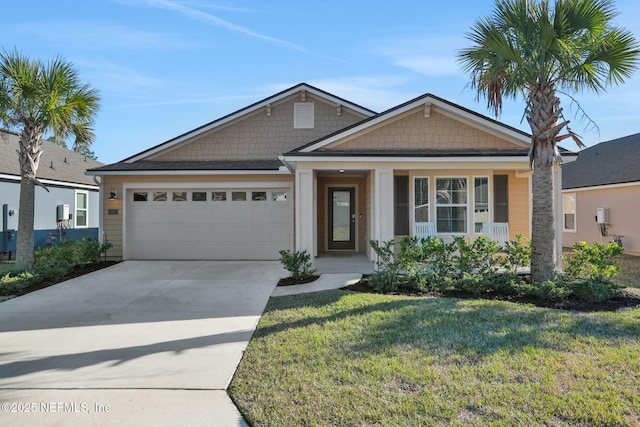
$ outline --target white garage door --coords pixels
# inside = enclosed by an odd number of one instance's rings
[[[291,190],[287,188],[191,189],[142,189],[127,190],[127,259],[206,259],[233,260],[273,260],[279,258],[279,249],[291,249],[293,240],[293,208]]]

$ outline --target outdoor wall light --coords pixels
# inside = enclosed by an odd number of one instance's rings
[[[109,196],[108,200],[116,200],[117,198],[117,193],[115,189],[113,188],[111,188],[110,194],[110,198]]]

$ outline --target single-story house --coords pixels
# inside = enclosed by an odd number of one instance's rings
[[[576,161],[562,166],[563,219],[563,238],[565,245],[569,246],[577,242],[584,241],[588,243],[599,242],[606,243],[618,239],[624,247],[626,253],[640,255],[640,223],[637,218],[640,205],[640,133],[597,144],[581,151]]]
[[[365,253],[373,260],[369,239],[384,241],[412,234],[414,223],[427,222],[436,224],[438,236],[447,239],[460,235],[472,239],[481,234],[483,222],[508,223],[511,239],[518,233],[530,236],[531,200],[531,174],[528,156],[530,135],[428,93],[379,114],[312,86],[302,83],[121,161],[86,172],[102,179],[102,231],[114,246],[109,256],[125,259],[278,259],[280,249],[308,250],[314,257],[322,253],[344,251]],[[562,199],[558,188],[557,201]]]
[[[99,238],[99,187],[93,179],[85,174],[86,169],[98,167],[104,164],[48,141],[43,141],[43,152],[37,173],[38,179],[48,187],[49,193],[37,185],[35,191],[35,212],[34,217],[35,247],[43,246],[67,239],[79,239],[83,237]],[[19,135],[8,130],[0,130],[0,204],[2,208],[2,235],[0,239],[0,251],[5,257],[10,253],[15,255],[18,224],[18,216],[20,192]]]

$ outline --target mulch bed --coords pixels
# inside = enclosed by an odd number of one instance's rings
[[[71,272],[63,277],[53,278],[39,281],[21,289],[19,293],[16,294],[16,296],[24,295],[38,290],[43,289],[61,282],[87,274],[114,265],[122,261],[103,261],[98,263],[75,267]]]
[[[499,295],[490,293],[480,296],[469,293],[461,292],[437,293],[424,293],[409,289],[398,289],[400,290],[387,294],[410,296],[425,296],[448,297],[472,299],[482,299],[532,304],[539,307],[578,311],[585,312],[608,311],[616,311],[624,309],[629,309],[640,308],[640,297],[623,290],[615,297],[609,300],[600,303],[590,302],[570,298],[564,301],[551,301],[533,297],[523,297]],[[379,293],[371,288],[368,283],[369,276],[364,275],[362,279],[356,283],[343,288],[342,289],[359,292],[374,293]]]
[[[303,279],[296,279],[292,277],[282,278],[278,282],[277,286],[289,286],[305,284],[313,282],[317,280],[320,276],[318,275],[313,275]]]

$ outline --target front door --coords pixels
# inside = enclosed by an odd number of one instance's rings
[[[355,188],[329,188],[328,195],[328,204],[329,208],[328,217],[328,249],[355,250],[355,236],[356,232],[355,227]]]

